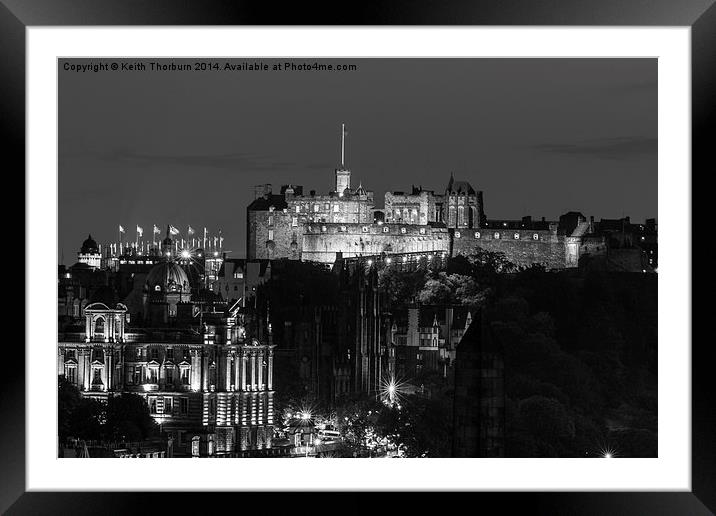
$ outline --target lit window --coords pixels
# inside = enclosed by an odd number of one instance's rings
[[[326,226],[322,226],[321,229],[322,232],[326,232],[327,231],[327,227]]]
[[[369,226],[363,226],[362,228],[362,232],[367,233],[369,228],[367,227]]]
[[[317,203],[313,205],[313,209],[314,213],[320,212],[318,211],[320,210],[319,203],[318,205]]]
[[[330,209],[330,205],[331,204],[327,203],[325,205],[325,211],[329,211]]]
[[[338,204],[334,204],[333,208],[333,212],[335,213],[339,213],[340,211],[340,206]]]
[[[234,272],[234,278],[237,279],[243,279],[244,275],[245,274],[241,271],[238,271]]]
[[[407,230],[406,229],[405,227],[401,227],[401,233],[404,234],[405,234]]]
[[[476,239],[480,239],[481,237],[481,236],[480,232],[476,232],[475,231],[474,236]]]
[[[420,228],[419,233],[424,235],[426,232],[425,228]]]
[[[298,218],[296,217],[292,217],[292,227],[297,227],[298,225]]]
[[[340,226],[339,230],[342,232],[346,232],[347,230],[346,226]]]
[[[498,239],[500,238],[500,234],[499,232],[495,232],[493,236],[494,239]]]
[[[268,240],[273,240],[274,238],[274,232],[273,230],[269,230],[268,233]]]
[[[173,398],[171,397],[164,397],[164,403],[163,410],[164,414],[170,414],[172,413],[173,403]]]
[[[461,233],[458,231],[456,231],[455,234],[455,238],[459,238],[461,237]]]
[[[383,228],[383,232],[385,233],[389,233],[389,228],[388,226],[384,226]]]
[[[539,240],[539,234],[535,233],[533,235],[533,240]]]
[[[518,239],[520,239],[520,234],[518,233],[514,233],[513,238],[517,240]]]
[[[273,225],[273,216],[269,216],[268,219],[268,225]]]
[[[295,211],[296,213],[300,213],[300,205],[296,205],[295,207]]]

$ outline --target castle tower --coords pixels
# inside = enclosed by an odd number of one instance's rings
[[[172,239],[170,235],[171,230],[169,224],[167,227],[166,238],[162,240],[161,246],[162,256],[171,258],[173,254],[173,248],[174,244]]]
[[[342,124],[341,141],[341,162],[339,167],[335,169],[335,190],[339,196],[343,196],[345,190],[350,188],[350,177],[351,173],[350,170],[345,167],[345,124]]]

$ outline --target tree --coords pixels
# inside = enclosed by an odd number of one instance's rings
[[[422,288],[417,295],[417,299],[420,303],[437,305],[458,304],[469,306],[482,306],[486,301],[490,290],[481,287],[473,277],[467,275],[455,274],[448,274],[444,272],[430,275]]]
[[[83,398],[79,390],[62,375],[58,377],[58,437],[62,440],[71,437],[89,440],[96,440],[102,438],[102,427],[105,416],[105,412],[103,404],[91,398]]]
[[[107,437],[112,439],[119,440],[135,441],[145,439],[157,434],[158,426],[150,414],[148,405],[143,397],[130,393],[123,393],[119,396],[109,397],[107,404],[106,424],[104,430]]]
[[[58,379],[58,432],[59,438],[62,442],[73,434],[73,427],[72,414],[81,402],[81,396],[80,392],[72,383],[67,380],[63,374]]]

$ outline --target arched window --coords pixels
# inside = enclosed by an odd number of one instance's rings
[[[99,335],[103,336],[105,331],[105,321],[103,317],[98,317],[95,321],[95,327],[94,332],[95,336]]]

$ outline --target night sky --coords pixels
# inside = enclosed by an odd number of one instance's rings
[[[412,184],[442,192],[452,172],[483,192],[487,218],[517,219],[525,215],[554,219],[570,209],[598,219],[629,215],[635,222],[657,216],[657,59],[358,59],[320,60],[324,63],[357,64],[358,71],[106,71],[81,73],[63,70],[63,65],[113,61],[72,59],[59,61],[59,257],[67,266],[76,262],[76,253],[89,232],[100,243],[116,241],[118,224],[127,228],[127,237],[133,241],[136,223],[144,228],[144,237],[151,239],[152,226],[221,230],[232,257],[242,257],[245,250],[245,215],[255,184],[272,183],[275,191],[288,182],[324,194],[334,186],[333,170],[340,161],[340,123],[347,124],[347,165],[352,171],[352,185],[374,190],[377,207],[382,207],[385,190],[409,191]],[[196,60],[142,60],[191,64]],[[270,65],[285,59],[261,61]]]

